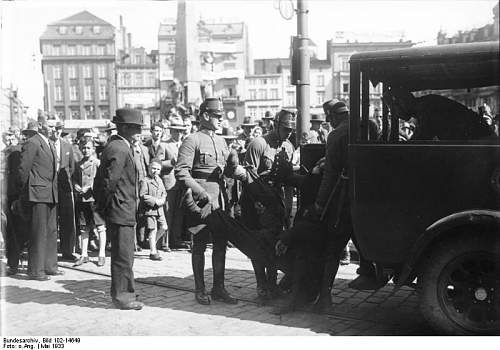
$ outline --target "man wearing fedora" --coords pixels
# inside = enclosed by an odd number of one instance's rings
[[[275,117],[271,111],[266,111],[264,117],[263,116],[262,121],[263,133],[264,135],[272,131],[274,126],[274,121]]]
[[[165,252],[171,249],[186,249],[190,246],[183,241],[184,227],[184,210],[181,204],[182,191],[181,187],[177,182],[174,173],[174,168],[178,159],[179,150],[187,128],[184,120],[180,117],[176,116],[171,118],[169,127],[170,133],[170,138],[164,143],[165,151],[165,160],[162,166],[162,178],[167,191],[166,216],[168,228],[167,235],[163,236],[162,248]]]
[[[242,147],[243,153],[246,150],[249,144],[253,137],[252,136],[252,132],[253,130],[257,125],[253,117],[249,116],[245,117],[244,116],[243,122],[241,125],[243,132],[238,136],[238,140]]]
[[[122,108],[117,109],[112,121],[117,127],[117,135],[112,136],[103,151],[94,186],[95,199],[98,212],[107,220],[106,226],[109,233],[111,244],[111,296],[114,304],[117,308],[127,310],[141,310],[144,304],[136,300],[134,277],[133,271],[134,249],[138,191],[139,190],[138,173],[134,160],[132,145],[134,139],[140,134],[143,121],[142,113],[136,109]]]
[[[57,157],[57,167],[58,198],[57,213],[61,250],[63,259],[70,261],[77,261],[73,253],[75,247],[76,235],[74,203],[72,188],[73,188],[71,178],[74,171],[75,163],[73,153],[73,149],[71,145],[62,139],[62,135],[64,124],[60,121],[55,122],[49,121],[54,124],[55,129],[52,135],[51,139],[54,143]]]
[[[19,177],[20,199],[22,203],[28,203],[31,208],[30,223],[30,242],[28,248],[28,275],[31,280],[45,281],[50,279],[49,275],[60,275],[64,273],[57,268],[57,248],[56,207],[58,200],[57,169],[57,156],[54,144],[50,139],[54,129],[47,121],[43,115],[38,118],[38,132],[28,139],[22,147],[19,169]]]
[[[223,176],[229,152],[226,143],[222,137],[216,134],[217,130],[221,128],[221,121],[223,117],[223,111],[222,102],[216,98],[207,98],[200,106],[200,131],[189,136],[184,140],[179,150],[179,154],[175,170],[175,174],[177,181],[191,192],[199,208],[210,207],[214,209],[225,208],[227,204],[227,196],[225,192]],[[213,244],[212,262],[213,272],[213,287],[211,293],[212,299],[235,305],[238,301],[228,293],[224,286],[225,258],[226,254],[227,240],[221,230],[209,230],[204,219],[200,216],[199,212],[188,212],[189,231],[193,234],[192,263],[195,285],[195,298],[199,304],[208,305],[211,301],[205,290],[204,275],[205,258],[204,254],[211,235]]]

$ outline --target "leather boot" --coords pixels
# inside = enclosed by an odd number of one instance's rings
[[[204,277],[204,263],[205,261],[204,254],[199,255],[197,254],[192,254],[192,265],[195,284],[195,298],[198,303],[204,305],[210,305],[210,298],[205,290]]]
[[[257,294],[258,298],[262,301],[266,301],[269,297],[268,291],[267,288],[267,280],[265,272],[265,269],[263,265],[253,260],[251,260],[254,271],[256,279],[257,289]]]
[[[213,300],[219,301],[230,304],[236,304],[238,303],[237,299],[233,298],[227,291],[224,287],[225,258],[226,253],[225,250],[225,245],[222,247],[214,246],[212,257],[213,275],[213,287],[211,292],[211,296]]]
[[[339,267],[339,259],[326,261],[322,280],[321,284],[319,297],[314,308],[316,312],[321,313],[325,313],[332,307],[331,292],[332,287]]]

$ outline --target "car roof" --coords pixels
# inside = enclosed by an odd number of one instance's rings
[[[465,88],[500,85],[500,62],[499,41],[486,42],[417,47],[389,50],[366,52],[354,54],[350,57],[351,69],[358,65],[362,73],[367,75],[374,85],[381,82],[394,86],[402,86],[414,91],[429,89],[442,89]]]

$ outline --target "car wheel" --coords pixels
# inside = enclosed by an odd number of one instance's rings
[[[458,236],[439,243],[431,253],[425,264],[421,278],[420,295],[420,308],[427,321],[440,333],[460,335],[465,334],[500,334],[500,238],[496,238],[492,235],[479,235],[474,237],[470,236]]]

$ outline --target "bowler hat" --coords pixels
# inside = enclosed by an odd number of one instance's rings
[[[223,105],[221,100],[217,98],[206,98],[204,102],[200,105],[200,114],[207,112],[215,114],[222,115],[224,111],[223,110]]]
[[[325,120],[322,115],[316,114],[312,114],[310,120],[310,122],[321,122],[321,123],[325,121]]]
[[[170,119],[170,124],[168,127],[169,129],[182,130],[186,130],[186,126],[185,126],[183,121],[181,117],[173,117],[171,118]]]
[[[241,125],[244,126],[256,126],[257,124],[254,120],[254,118],[250,116],[246,116],[248,117],[244,117],[243,122]]]
[[[115,124],[132,124],[136,125],[143,126],[143,118],[142,114],[139,110],[127,108],[121,108],[116,110],[115,116],[113,117],[112,122]]]

